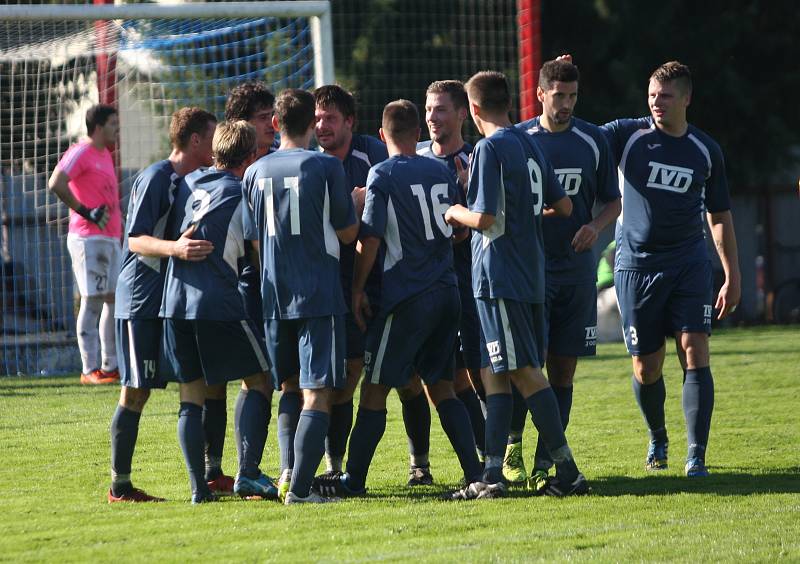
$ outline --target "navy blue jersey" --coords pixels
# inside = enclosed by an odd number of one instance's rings
[[[472,145],[465,143],[459,150],[452,154],[440,156],[435,154],[432,149],[432,140],[418,142],[416,150],[418,155],[434,159],[443,164],[449,169],[458,184],[458,176],[455,161],[456,157],[461,160],[462,165],[465,170],[469,168],[469,157],[473,149]],[[463,286],[471,291],[471,272],[472,262],[471,243],[468,238],[454,245],[453,249],[454,257],[454,264],[460,287]],[[459,184],[457,203],[466,205],[466,197]]]
[[[350,191],[356,187],[366,187],[369,168],[388,159],[388,153],[385,145],[379,140],[370,136],[358,134],[353,134],[350,149],[342,163],[346,178],[346,185]],[[352,285],[355,251],[355,242],[348,245],[342,244],[340,257],[341,273],[341,281],[348,309],[350,308],[350,289]],[[375,268],[370,272],[365,289],[371,300],[376,301],[380,293],[381,275],[380,266],[376,264]]]
[[[475,297],[504,298],[530,303],[544,303],[545,261],[542,230],[542,210],[545,204],[556,202],[565,196],[551,165],[531,136],[512,126],[500,129],[490,136],[478,141],[472,154],[467,199],[470,211],[496,216],[494,224],[487,230],[473,230],[472,241],[473,265],[473,288]]]
[[[381,290],[381,311],[385,315],[400,303],[433,287],[457,284],[453,263],[451,238],[453,229],[444,219],[445,211],[457,201],[459,189],[447,168],[438,162],[419,156],[396,155],[371,168],[367,184],[367,192],[361,234],[381,238],[383,276]]]
[[[133,184],[130,195],[126,228],[123,245],[123,259],[116,289],[115,306],[115,317],[119,319],[157,319],[161,303],[166,259],[141,256],[129,250],[129,237],[143,235],[164,239],[167,219],[173,204],[175,189],[180,179],[169,160],[163,160],[149,166],[138,175]]]
[[[286,319],[316,317],[344,314],[346,310],[340,282],[339,257],[339,241],[335,232],[356,223],[354,208],[341,163],[337,158],[319,152],[300,149],[289,149],[276,152],[260,159],[246,170],[242,187],[246,201],[245,226],[248,237],[260,241],[260,252],[264,319]]]
[[[596,262],[591,248],[577,254],[571,243],[578,230],[593,219],[592,211],[595,201],[607,203],[620,197],[615,174],[615,163],[612,159],[606,138],[599,127],[574,117],[565,131],[551,132],[540,125],[539,116],[516,125],[533,136],[551,163],[564,191],[571,199],[573,206],[571,217],[543,217],[543,229],[548,281],[560,284],[581,284],[596,281]]]
[[[721,212],[731,209],[723,156],[718,144],[706,134],[690,124],[684,136],[674,137],[659,130],[649,116],[645,118],[617,120],[603,126],[618,165],[619,185],[623,200],[623,210],[618,219],[616,234],[617,246],[615,269],[659,270],[692,262],[705,261],[709,259],[704,237],[704,211]]]
[[[238,280],[241,271],[244,243],[241,181],[231,173],[210,168],[205,170],[197,170],[187,175],[178,186],[172,211],[168,224],[168,237],[175,239],[192,225],[196,226],[193,238],[210,241],[214,246],[213,252],[202,261],[185,261],[172,257],[168,263],[161,312],[161,316],[167,318],[227,321],[234,320],[243,320],[248,317],[238,290]]]

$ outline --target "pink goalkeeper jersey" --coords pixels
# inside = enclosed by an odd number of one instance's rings
[[[94,208],[106,203],[110,214],[109,222],[102,231],[96,225],[73,211],[70,212],[69,233],[81,236],[105,236],[115,238],[121,238],[121,215],[118,184],[113,161],[111,154],[107,149],[98,150],[87,139],[70,147],[60,160],[56,168],[66,173],[70,178],[69,187],[76,198],[88,208]]]

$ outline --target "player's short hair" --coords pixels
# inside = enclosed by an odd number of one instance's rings
[[[383,111],[382,118],[382,129],[387,137],[397,140],[405,140],[409,137],[413,137],[416,140],[420,126],[419,114],[417,108],[411,101],[400,99],[386,105]]]
[[[275,96],[263,82],[255,81],[248,81],[233,88],[230,92],[226,101],[225,110],[225,120],[249,120],[260,110],[273,107],[275,102]]]
[[[692,89],[692,79],[689,67],[677,61],[669,61],[659,66],[650,76],[650,80],[655,80],[660,83],[676,81],[680,89],[685,93],[690,93]]]
[[[481,71],[472,76],[465,85],[465,89],[469,97],[477,106],[486,111],[491,113],[508,112],[511,107],[511,94],[507,79],[504,74],[496,71]]]
[[[356,105],[354,95],[338,85],[324,85],[314,90],[313,94],[316,106],[325,109],[333,108],[337,110],[346,118],[351,117],[355,118],[356,112]]]
[[[468,108],[468,99],[466,91],[462,82],[457,80],[442,80],[432,82],[428,87],[426,91],[426,96],[429,94],[448,94],[456,109],[464,108]]]
[[[183,107],[174,112],[171,118],[169,132],[170,140],[173,147],[182,150],[187,148],[192,134],[204,135],[208,128],[209,124],[218,122],[215,115],[207,111],[197,107]]]
[[[224,121],[218,124],[215,130],[212,145],[212,150],[216,168],[232,169],[241,166],[257,149],[257,135],[254,127],[245,120],[237,120],[233,121]]]
[[[103,127],[111,116],[117,114],[117,109],[111,105],[101,104],[91,106],[86,113],[85,120],[88,135],[92,135],[96,127]]]
[[[315,98],[310,92],[300,89],[286,89],[279,94],[274,107],[276,116],[281,132],[293,137],[303,136],[315,121]]]
[[[560,61],[556,60],[552,60],[544,63],[540,69],[538,85],[543,90],[549,90],[553,82],[579,82],[579,72],[578,67],[570,62],[564,60]]]

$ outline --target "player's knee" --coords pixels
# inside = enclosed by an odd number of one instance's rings
[[[218,384],[220,385],[207,386],[206,394],[205,398],[207,399],[222,400],[226,399],[227,393],[227,384]]]
[[[453,382],[445,380],[440,380],[434,384],[427,387],[428,395],[436,408],[443,401],[450,399],[454,399],[456,398]]]
[[[470,379],[466,369],[460,369],[456,371],[454,380],[452,385],[456,393],[460,393],[473,387]]]
[[[299,377],[297,375],[282,382],[281,387],[281,391],[284,393],[300,393],[299,381]]]
[[[572,386],[577,362],[577,359],[573,357],[558,357],[550,355],[547,360],[547,373],[548,379],[551,385],[561,387],[567,387]]]
[[[120,405],[126,409],[131,411],[140,412],[142,411],[150,396],[150,389],[144,388],[134,388],[123,386],[121,390],[120,399]]]
[[[247,390],[254,390],[259,392],[268,398],[271,398],[273,388],[268,373],[258,373],[243,379],[242,387]]]
[[[707,335],[699,333],[683,333],[681,336],[681,345],[685,354],[686,364],[688,368],[704,367],[709,365],[709,352],[708,339]]]
[[[321,411],[329,413],[333,398],[333,390],[329,388],[324,388],[320,389],[307,389],[303,390],[303,409],[308,410]]]
[[[362,385],[359,406],[371,410],[382,410],[386,408],[386,399],[389,392],[389,388],[383,385],[366,382]]]

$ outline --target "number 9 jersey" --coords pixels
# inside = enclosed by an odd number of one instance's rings
[[[496,216],[494,224],[486,230],[474,230],[472,237],[473,271],[473,289],[475,298],[505,298],[528,303],[544,303],[545,263],[542,228],[542,211],[545,204],[557,201],[566,196],[552,167],[533,138],[521,130],[508,126],[477,142],[472,154],[467,199],[470,211]]]
[[[262,294],[265,319],[294,319],[344,314],[347,310],[341,289],[339,262],[339,242],[336,232],[355,223],[355,212],[341,162],[336,158],[319,152],[300,149],[287,149],[264,156],[248,168],[243,179],[245,239],[259,241],[262,273]]]

